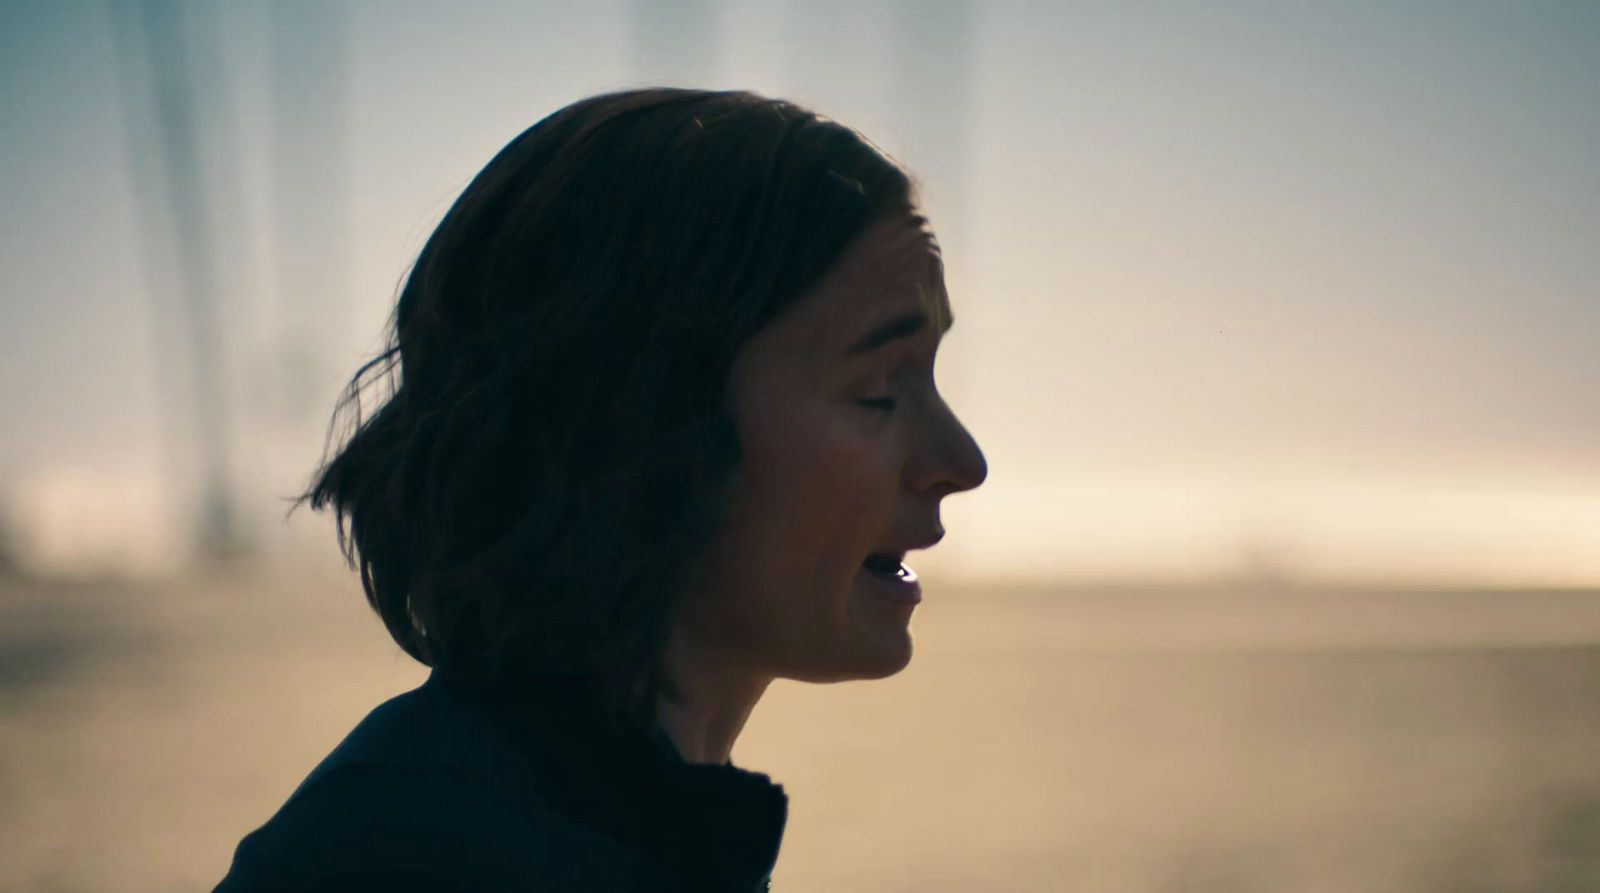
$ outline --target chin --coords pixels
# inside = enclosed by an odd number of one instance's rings
[[[906,668],[910,662],[909,652],[904,658],[859,672],[848,678],[852,680],[872,680],[888,678],[897,674]]]
[[[914,649],[909,631],[899,641],[890,643],[880,642],[846,656],[826,667],[816,667],[800,673],[791,674],[787,677],[799,681],[817,683],[831,683],[883,679],[894,675],[905,669],[911,661]]]
[[[901,647],[893,649],[884,649],[874,656],[878,659],[855,678],[861,679],[880,679],[895,675],[905,669],[912,660],[914,647],[908,631]]]

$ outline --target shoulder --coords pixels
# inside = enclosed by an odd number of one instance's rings
[[[567,819],[533,796],[526,786],[497,784],[493,776],[456,770],[353,765],[332,769],[301,788],[265,825],[245,837],[236,848],[233,864],[216,893],[293,890],[310,891],[381,889],[388,893],[446,889],[471,893],[542,890],[605,893],[646,889],[635,857],[606,835]]]

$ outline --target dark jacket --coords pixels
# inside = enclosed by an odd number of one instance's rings
[[[751,893],[768,888],[787,816],[787,796],[767,776],[726,765],[691,764],[683,760],[664,734],[628,739],[602,734],[584,702],[556,685],[513,698],[433,672],[425,683],[378,706],[313,770],[269,821],[243,838],[216,893],[260,893],[264,891],[459,891],[463,893],[643,893]]]

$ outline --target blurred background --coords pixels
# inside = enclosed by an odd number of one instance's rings
[[[928,594],[915,619],[918,659],[892,680],[825,686],[776,684],[741,739],[734,760],[786,785],[792,812],[773,887],[782,891],[1450,891],[1600,891],[1600,163],[1600,5],[1584,2],[1062,3],[956,0],[487,3],[0,2],[0,411],[0,888],[19,891],[210,890],[252,831],[368,709],[426,676],[390,642],[339,559],[327,518],[286,509],[316,467],[339,389],[373,351],[413,255],[466,182],[512,136],[561,105],[602,90],[657,83],[746,88],[799,101],[859,129],[917,173],[942,243],[957,322],[940,352],[939,387],[987,452],[988,483],[944,504],[945,543],[916,562]]]

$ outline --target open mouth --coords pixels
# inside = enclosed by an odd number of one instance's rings
[[[862,565],[863,578],[869,590],[900,604],[913,606],[919,603],[922,597],[920,581],[914,569],[904,563],[904,552],[876,553],[868,556]]]
[[[891,579],[902,579],[913,575],[911,569],[904,564],[900,556],[883,553],[868,555],[863,564],[863,568],[876,575]]]

